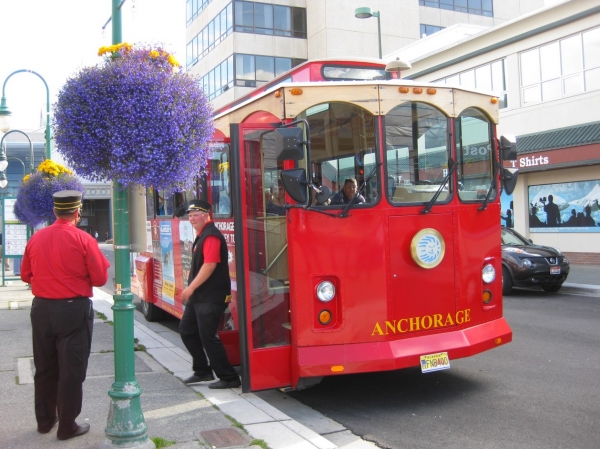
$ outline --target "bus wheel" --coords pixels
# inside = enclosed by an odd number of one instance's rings
[[[154,322],[159,321],[164,318],[164,312],[159,308],[153,304],[146,301],[142,300],[142,311],[145,318],[148,322]]]
[[[503,265],[502,272],[502,291],[503,295],[507,296],[511,294],[512,292],[513,285],[512,278],[511,278],[509,270],[505,267]]]

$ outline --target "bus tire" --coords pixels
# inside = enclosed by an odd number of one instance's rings
[[[147,322],[156,322],[162,320],[164,317],[164,311],[159,308],[155,305],[146,301],[142,300],[142,312]]]
[[[507,268],[503,266],[502,271],[502,292],[504,296],[508,296],[512,293],[513,285],[512,279],[510,273],[510,272]]]

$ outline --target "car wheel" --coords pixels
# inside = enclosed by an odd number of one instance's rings
[[[548,285],[542,286],[542,289],[547,292],[557,292],[561,289],[562,285],[563,284],[559,284],[557,285]]]
[[[508,268],[507,268],[503,266],[502,271],[502,292],[504,296],[509,296],[512,292],[513,284],[511,276],[509,271]]]
[[[149,322],[154,322],[159,321],[164,318],[164,311],[153,304],[146,301],[142,300],[142,312],[145,318]]]

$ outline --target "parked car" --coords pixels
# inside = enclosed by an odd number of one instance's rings
[[[504,295],[510,295],[514,287],[540,287],[547,292],[558,292],[565,281],[570,271],[568,259],[556,248],[546,246],[536,245],[531,241],[510,228],[502,227],[501,231],[502,243],[502,283]]]

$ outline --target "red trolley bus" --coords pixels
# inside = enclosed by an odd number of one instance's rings
[[[330,375],[390,370],[420,366],[423,372],[449,368],[451,360],[471,356],[510,342],[513,334],[502,314],[499,189],[513,190],[517,174],[502,167],[503,161],[516,158],[516,144],[509,138],[495,138],[498,115],[497,97],[453,86],[380,78],[361,81],[279,82],[215,113],[216,129],[208,174],[196,192],[177,193],[153,192],[147,198],[147,229],[151,246],[136,259],[137,284],[146,318],[155,321],[164,310],[180,318],[183,310],[180,294],[187,280],[193,231],[185,216],[177,218],[176,209],[197,194],[213,203],[213,219],[228,241],[233,297],[220,334],[233,364],[240,364],[244,392],[280,387],[305,388]],[[348,178],[356,181],[359,190],[349,197],[340,192]]]

